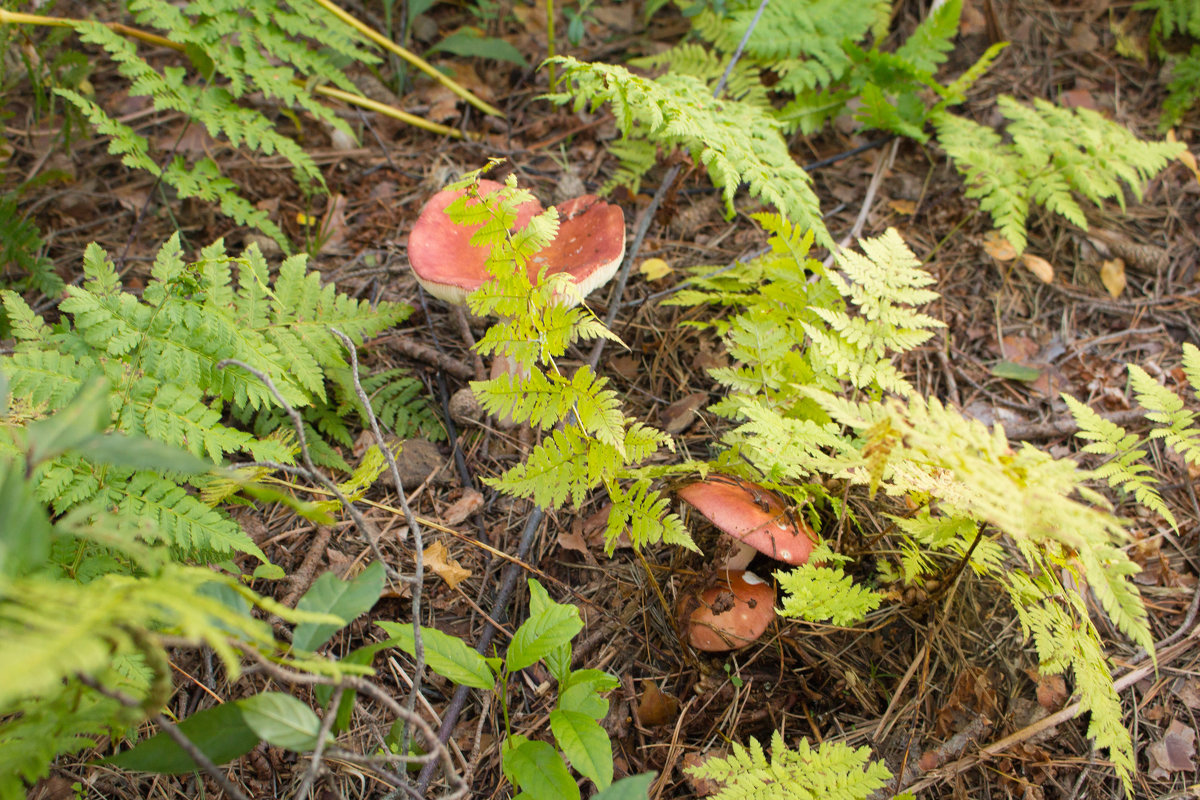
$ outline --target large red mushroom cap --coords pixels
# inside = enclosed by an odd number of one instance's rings
[[[467,295],[478,288],[490,277],[485,267],[489,251],[483,247],[475,247],[470,244],[471,237],[483,225],[465,226],[454,223],[444,211],[452,202],[466,194],[466,189],[438,191],[423,207],[409,237],[408,254],[411,266],[418,281],[430,295],[455,305],[463,305]],[[545,209],[534,199],[518,207],[515,227],[522,228]],[[479,197],[486,197],[503,188],[502,184],[482,178],[477,184]],[[480,202],[477,198],[471,204]]]
[[[816,535],[806,524],[788,513],[778,497],[764,488],[748,482],[725,479],[711,479],[689,484],[678,491],[678,496],[691,505],[719,529],[736,540],[774,559],[793,565],[806,563],[816,543]],[[733,564],[727,566],[746,566]]]
[[[681,609],[686,615],[682,621],[685,626],[688,642],[698,650],[709,652],[722,652],[747,646],[756,641],[764,633],[776,616],[774,608],[775,594],[770,585],[751,572],[732,571],[720,573],[715,585],[702,592],[698,597],[685,598]]]
[[[574,280],[581,298],[609,280],[616,272],[624,255],[625,239],[624,215],[620,207],[599,201],[594,195],[585,195],[558,205],[560,222],[557,237],[531,258],[526,270],[532,282],[543,267],[549,274],[565,272]],[[463,305],[467,296],[491,278],[485,267],[489,249],[470,245],[471,238],[482,225],[470,226],[456,225],[444,212],[451,202],[465,194],[465,189],[439,191],[425,204],[409,237],[408,254],[414,273],[422,287],[432,295],[452,304]],[[519,205],[514,229],[524,228],[531,218],[543,212],[541,204],[535,200]],[[479,196],[484,197],[502,188],[498,182],[482,179],[478,183]]]
[[[620,207],[600,201],[595,195],[585,195],[558,204],[559,228],[557,236],[547,246],[532,257],[528,268],[531,281],[544,266],[548,266],[551,273],[564,272],[570,274],[575,283],[581,298],[608,282],[617,272],[625,252],[625,228],[623,212]]]

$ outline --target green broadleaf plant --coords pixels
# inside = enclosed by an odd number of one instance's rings
[[[506,725],[506,738],[501,747],[503,772],[512,784],[529,800],[578,800],[580,793],[567,763],[603,791],[612,785],[613,767],[611,741],[599,723],[608,713],[608,701],[601,695],[619,685],[616,676],[594,669],[571,670],[571,641],[583,627],[577,607],[554,602],[537,580],[530,579],[530,616],[516,629],[505,658],[485,658],[460,639],[423,626],[421,632],[427,667],[453,682],[482,689],[497,687]],[[551,731],[557,746],[513,733],[509,727],[508,685],[511,674],[541,661],[558,683],[558,701],[550,716]],[[398,647],[411,655],[415,652],[415,637],[410,623],[378,622],[390,638],[382,645]],[[614,797],[638,796],[639,782],[627,783]]]
[[[241,707],[243,722],[262,740],[280,748],[301,752],[312,750],[317,745],[321,721],[309,705],[290,695],[278,692],[262,692],[236,702]]]
[[[384,588],[385,574],[382,562],[371,562],[366,569],[352,580],[342,580],[331,572],[323,573],[297,603],[297,609],[332,614],[343,619],[343,624],[318,625],[305,623],[298,626],[294,631],[293,644],[299,650],[315,651],[325,644],[337,630],[370,610],[378,600]]]
[[[246,724],[240,703],[227,702],[195,713],[179,724],[179,730],[203,753],[216,764],[225,764],[246,754],[260,742],[260,736]],[[138,743],[135,747],[104,759],[104,763],[125,769],[167,774],[184,774],[199,770],[199,765],[166,733],[160,733]]]

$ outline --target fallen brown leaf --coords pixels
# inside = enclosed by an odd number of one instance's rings
[[[1177,158],[1192,171],[1199,183],[1200,181],[1200,167],[1198,167],[1197,160],[1194,154],[1188,150],[1184,150]],[[1167,141],[1173,142],[1177,141],[1174,130],[1173,129],[1167,132]]]
[[[442,523],[449,528],[459,525],[483,505],[485,499],[481,493],[473,489],[466,489],[461,497],[447,508],[442,515]]]
[[[320,238],[322,252],[329,252],[335,250],[345,243],[347,226],[345,214],[347,203],[346,197],[340,193],[333,196],[330,201],[329,206],[321,221],[318,234]]]
[[[1061,104],[1065,107],[1070,108],[1084,108],[1092,110],[1096,110],[1098,106],[1095,98],[1091,91],[1084,89],[1072,89],[1061,94],[1059,99]]]
[[[1162,739],[1149,745],[1146,750],[1150,767],[1148,771],[1149,777],[1157,779],[1169,778],[1171,772],[1193,771],[1196,767],[1192,759],[1195,754],[1195,745],[1196,731],[1177,720],[1172,721]]]
[[[1064,44],[1074,52],[1091,53],[1099,46],[1099,40],[1088,23],[1079,20],[1074,26],[1070,35],[1064,40]],[[1086,106],[1093,109],[1093,106]]]
[[[1027,337],[1015,336],[1004,336],[1001,341],[1000,351],[998,355],[1017,363],[1027,363],[1040,352],[1041,346],[1035,341]]]
[[[1038,680],[1036,693],[1038,704],[1050,711],[1056,711],[1063,707],[1070,695],[1062,675],[1055,674],[1040,676]]]
[[[1047,260],[1032,254],[1026,253],[1021,256],[1022,263],[1040,280],[1045,283],[1052,283],[1054,279],[1054,268]]]
[[[571,531],[562,531],[557,534],[556,539],[557,544],[564,549],[581,553],[589,556],[591,552],[583,536],[581,531],[573,528]]]
[[[662,692],[652,680],[646,683],[637,707],[638,722],[645,727],[654,727],[667,724],[674,720],[678,712],[679,702],[676,698]]]
[[[424,550],[424,559],[425,565],[438,575],[452,589],[472,574],[469,570],[465,569],[451,556],[442,542],[436,541]]]
[[[1003,262],[1010,261],[1016,258],[1018,254],[1012,243],[998,230],[992,230],[983,237],[983,250],[997,260]]]
[[[1182,685],[1177,692],[1177,697],[1190,709],[1200,709],[1200,680],[1192,679]]]
[[[697,392],[690,394],[666,407],[660,414],[661,421],[666,432],[673,435],[681,433],[689,427],[697,418],[696,412],[708,401],[708,393]]]
[[[1102,261],[1100,272],[1101,280],[1112,297],[1117,298],[1121,295],[1126,287],[1127,281],[1125,271],[1125,262],[1119,258]]]
[[[959,32],[964,36],[985,32],[987,28],[986,18],[983,13],[978,7],[978,3],[964,2],[962,8],[960,20]]]

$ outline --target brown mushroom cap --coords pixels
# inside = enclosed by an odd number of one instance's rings
[[[695,649],[707,652],[721,652],[748,646],[760,637],[775,618],[775,595],[771,586],[753,573],[741,571],[721,572],[716,584],[700,594],[698,604],[685,619],[688,641]]]
[[[560,224],[556,238],[529,260],[527,272],[532,282],[543,267],[550,273],[566,272],[573,278],[582,297],[609,280],[617,271],[624,253],[625,219],[620,207],[599,201],[594,195],[585,195],[558,205]],[[422,287],[432,295],[449,303],[462,305],[468,295],[491,278],[485,267],[489,252],[487,248],[472,246],[469,240],[482,225],[466,226],[454,224],[444,212],[466,189],[439,191],[425,204],[409,237],[408,254],[414,273]],[[520,229],[545,209],[534,199],[519,206],[513,229]],[[477,183],[480,196],[489,195],[504,187],[495,181],[482,179]]]
[[[733,482],[727,479],[711,479],[690,484],[677,491],[678,496],[691,505],[719,529],[739,541],[772,558],[793,565],[806,563],[816,543],[816,534],[799,519],[786,513],[786,509],[776,496],[764,488],[745,481]]]

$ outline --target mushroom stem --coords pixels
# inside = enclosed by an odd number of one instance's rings
[[[482,357],[474,350],[475,339],[470,327],[467,312],[464,306],[458,305],[452,305],[453,313],[463,339],[472,354],[476,380],[484,380],[487,373]]]
[[[745,570],[758,553],[754,547],[732,537],[727,537],[732,543],[732,550],[717,568],[724,571]]]

